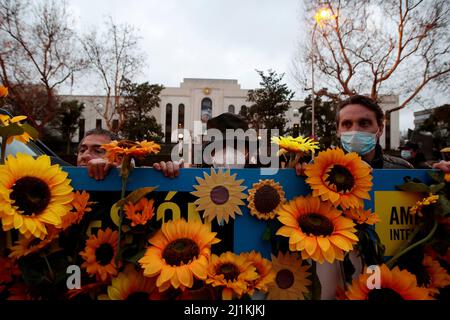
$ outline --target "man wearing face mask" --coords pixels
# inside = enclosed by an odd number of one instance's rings
[[[383,132],[384,126],[384,114],[380,106],[375,102],[369,98],[361,95],[355,95],[345,100],[339,105],[336,119],[337,131],[341,144],[345,151],[358,153],[362,158],[374,168],[381,169],[412,169],[413,167],[408,161],[395,157],[384,154],[379,143],[379,139]]]
[[[419,145],[415,143],[409,142],[407,142],[401,149],[401,157],[406,160],[413,165],[415,169],[429,169],[433,168],[426,162],[426,159],[424,153],[420,151]]]

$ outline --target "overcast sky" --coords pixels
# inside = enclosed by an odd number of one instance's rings
[[[299,17],[303,14],[302,0],[125,0],[68,0],[69,9],[76,22],[77,29],[83,33],[93,26],[100,28],[107,17],[112,16],[115,22],[131,24],[138,29],[138,35],[142,37],[141,46],[147,56],[147,66],[138,80],[162,84],[167,87],[179,85],[183,78],[204,78],[237,79],[243,89],[258,88],[260,78],[254,69],[263,70],[272,69],[280,73],[286,73],[285,79],[291,89],[296,91],[296,97],[302,97],[306,94],[301,91],[289,75],[290,64],[296,48],[296,43],[301,42],[305,34]],[[400,112],[400,126],[402,131],[413,126],[413,110],[409,108]],[[76,88],[73,93],[91,94],[87,88]]]

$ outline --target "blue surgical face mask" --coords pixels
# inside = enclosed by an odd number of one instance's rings
[[[408,160],[412,158],[412,152],[408,150],[402,150],[401,153],[401,157]]]
[[[359,131],[353,131],[349,132],[345,132],[341,134],[340,138],[342,146],[347,152],[355,152],[362,156],[368,153],[374,149],[376,145],[377,141],[377,137],[376,133],[363,132]]]

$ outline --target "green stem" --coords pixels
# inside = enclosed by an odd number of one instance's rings
[[[121,242],[123,218],[123,206],[124,205],[120,206],[118,214],[119,214],[118,238],[117,253],[115,260],[116,267],[117,266],[119,266],[119,261],[121,258],[121,253],[122,255],[121,248]],[[121,199],[125,199],[126,187],[127,183],[128,175],[123,175],[122,178]]]
[[[344,291],[347,291],[347,284],[345,274],[344,265],[343,261],[339,261],[339,263],[341,274],[342,279],[343,283],[343,287]]]
[[[437,221],[434,221],[434,223],[433,227],[430,232],[426,237],[419,241],[409,246],[403,250],[401,251],[388,261],[386,264],[389,268],[392,268],[395,262],[403,255],[415,248],[421,245],[431,239],[437,229],[438,225]]]
[[[50,276],[52,281],[54,282],[55,278],[55,276],[51,266],[48,260],[46,255],[43,255],[43,259],[44,259],[48,268]]]
[[[7,137],[2,137],[1,146],[1,160],[0,164],[4,164],[5,163],[6,143]]]
[[[295,156],[292,154],[290,156],[289,166],[287,167],[291,168],[295,168],[296,164],[300,159],[301,155],[300,153],[296,153]]]

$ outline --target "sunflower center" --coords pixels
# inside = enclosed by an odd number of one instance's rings
[[[182,263],[185,264],[189,263],[191,260],[198,256],[200,251],[198,246],[193,240],[186,238],[182,238],[174,241],[168,244],[164,250],[162,255],[165,260],[169,265],[174,266],[180,266]]]
[[[355,180],[352,174],[346,167],[339,165],[334,165],[328,172],[328,177],[325,179],[328,183],[336,186],[336,192],[347,192],[351,191],[355,183]]]
[[[114,250],[112,246],[108,243],[103,243],[97,248],[95,252],[96,260],[100,265],[104,266],[110,263],[114,256]]]
[[[18,179],[12,188],[12,191],[10,195],[10,199],[14,200],[14,204],[18,207],[20,211],[23,211],[23,215],[29,216],[33,214],[38,214],[44,210],[48,205],[50,201],[51,195],[50,189],[46,183],[39,178],[26,176]]]
[[[395,302],[396,301],[400,301],[404,300],[402,296],[398,293],[392,289],[388,288],[382,288],[380,289],[374,289],[369,292],[368,296],[368,300],[377,301],[391,301]]]
[[[149,295],[147,292],[137,291],[139,292],[134,292],[127,296],[126,300],[131,301],[145,301],[149,300]]]
[[[283,270],[278,271],[276,275],[276,279],[275,280],[279,288],[284,289],[290,288],[293,285],[294,281],[294,275],[290,270],[286,269],[281,269]]]
[[[225,264],[221,264],[218,269],[217,274],[223,274],[226,281],[232,281],[236,280],[239,274],[239,270],[237,266],[235,264],[229,263],[223,263]]]
[[[328,236],[332,234],[334,230],[333,223],[326,217],[320,214],[314,213],[310,213],[312,214],[302,215],[299,220],[299,225],[302,231],[306,234],[311,234],[315,236]]]
[[[210,197],[213,202],[218,205],[221,205],[227,202],[229,198],[229,192],[227,188],[222,186],[217,186],[213,188],[210,193]]]
[[[265,185],[256,191],[254,199],[255,208],[262,213],[270,213],[279,205],[280,201],[280,197],[276,189],[271,186]]]

